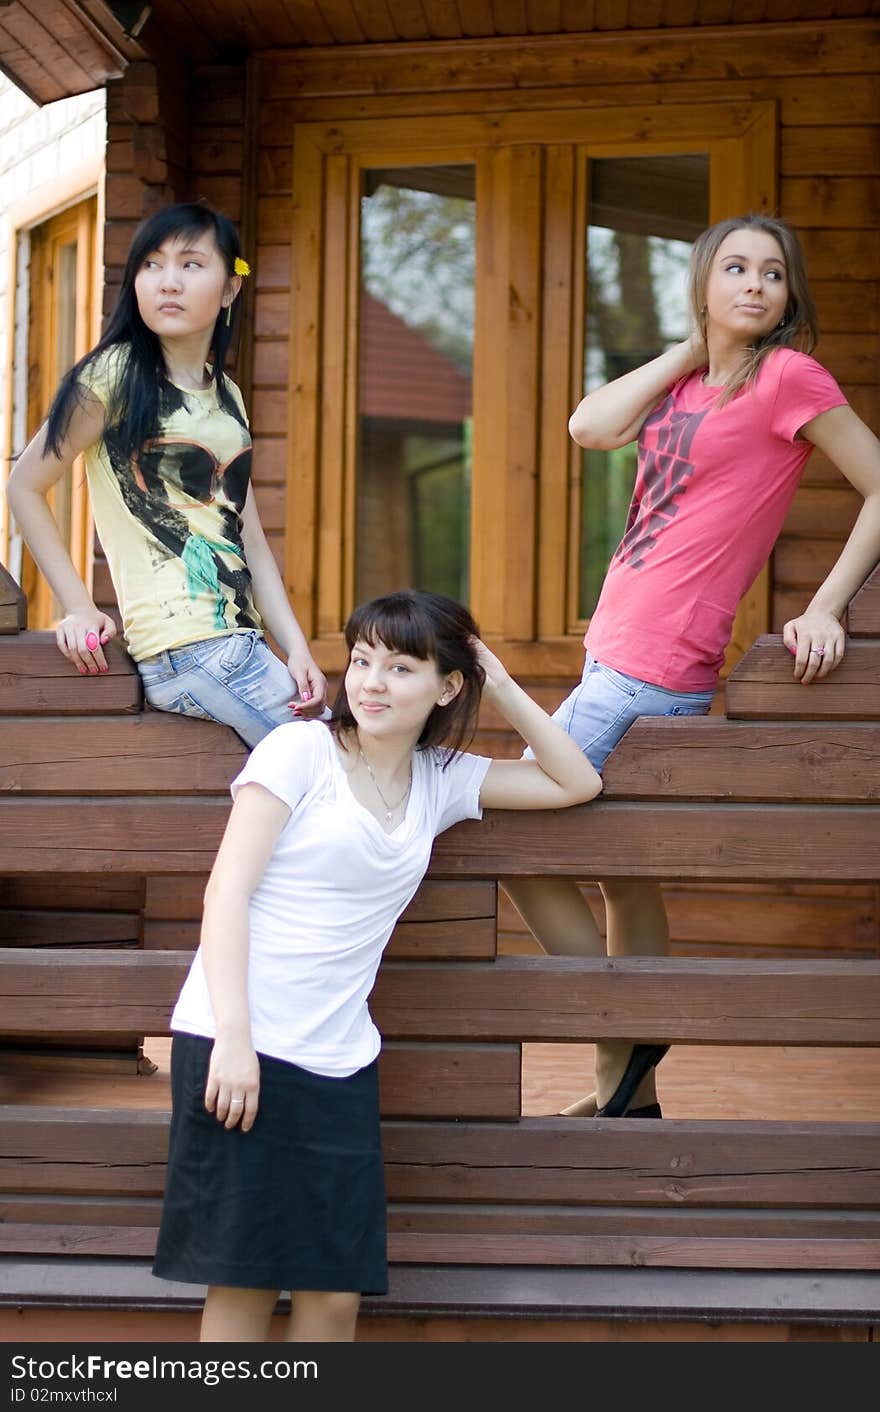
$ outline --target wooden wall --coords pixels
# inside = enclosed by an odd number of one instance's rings
[[[296,506],[286,506],[289,329],[291,308],[292,132],[295,121],[472,113],[584,108],[767,99],[777,104],[779,140],[779,211],[802,235],[823,333],[817,354],[836,376],[859,414],[880,431],[880,24],[844,21],[818,26],[802,21],[793,26],[703,30],[697,40],[678,31],[635,44],[633,35],[433,45],[402,44],[266,55],[242,65],[198,70],[190,81],[192,125],[188,156],[188,194],[214,200],[239,222],[254,276],[246,292],[242,372],[255,439],[255,487],[265,525],[279,564],[284,562],[285,533],[297,537]],[[876,887],[831,887],[669,887],[668,892],[675,945],[684,954],[700,950],[814,954],[829,944],[854,954],[880,949],[880,906]],[[814,454],[772,560],[772,629],[802,607],[836,556],[857,512],[859,499],[829,462]],[[141,184],[142,200],[173,183],[154,150],[153,166],[122,168],[146,149],[140,119],[129,118],[139,140],[125,136],[120,112],[132,112],[131,90],[145,85],[141,65],[112,89],[108,201],[109,271]],[[512,907],[503,914],[510,949],[530,948]],[[550,706],[568,690],[569,681],[545,681],[540,694]],[[507,754],[513,742],[500,733],[480,741],[484,748]],[[148,97],[144,121],[162,123],[166,109],[156,117]],[[163,901],[161,921],[168,922],[175,903]],[[171,149],[183,165],[179,137]]]

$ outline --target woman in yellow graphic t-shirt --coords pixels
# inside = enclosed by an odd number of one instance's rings
[[[229,723],[250,746],[283,721],[323,714],[326,684],[291,607],[263,532],[250,483],[252,443],[241,393],[224,372],[243,277],[250,272],[229,219],[201,203],[167,206],[142,223],[132,240],[116,307],[102,340],[62,380],[46,422],[20,457],[8,484],[8,501],[33,556],[65,610],[55,630],[60,651],[83,674],[108,670],[102,647],[116,634],[115,620],[97,608],[70,560],[47,503],[47,493],[83,452],[95,520],[119,603],[125,640],[143,680],[146,697],[152,707]],[[264,623],[286,655],[286,664],[270,650],[263,636]]]

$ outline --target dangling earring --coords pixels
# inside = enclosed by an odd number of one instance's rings
[[[785,327],[786,323],[785,315],[780,320],[777,326],[777,329],[781,329]]]
[[[232,300],[226,306],[226,315],[225,320],[227,327],[231,327],[232,311]]]

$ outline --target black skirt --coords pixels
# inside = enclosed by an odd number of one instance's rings
[[[387,1291],[386,1205],[379,1119],[377,1062],[344,1079],[320,1076],[277,1058],[258,1055],[261,1074],[258,1114],[251,1131],[227,1130],[203,1105],[212,1040],[176,1033],[172,1046],[172,1115],[165,1197],[153,1273],[165,1279],[202,1284],[265,1289],[337,1291],[383,1294]]]

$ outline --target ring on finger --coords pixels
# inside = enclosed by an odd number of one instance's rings
[[[244,1105],[244,1098],[232,1098],[230,1101],[230,1107],[240,1107]]]
[[[810,649],[810,655],[816,655],[821,658],[824,657],[825,653],[824,649],[819,649],[814,647]]]

